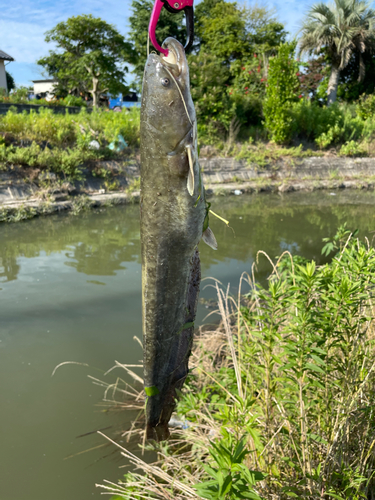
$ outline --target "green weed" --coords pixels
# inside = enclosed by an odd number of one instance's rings
[[[140,190],[141,182],[141,181],[140,177],[137,178],[130,181],[127,188],[126,189],[126,193],[130,194],[132,193]]]
[[[17,222],[24,220],[30,219],[36,216],[38,212],[34,208],[30,207],[26,207],[22,205],[16,209],[12,209],[4,207],[0,207],[0,222],[6,222],[10,223]]]

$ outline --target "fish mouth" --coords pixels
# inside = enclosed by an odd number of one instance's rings
[[[181,43],[171,37],[169,37],[164,41],[162,46],[168,50],[168,57],[162,56],[160,58],[162,64],[170,71],[171,71],[174,77],[180,79],[185,79],[188,73],[188,67],[184,48]]]

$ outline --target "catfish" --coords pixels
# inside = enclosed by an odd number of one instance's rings
[[[188,360],[191,352],[201,276],[198,243],[202,238],[213,248],[217,248],[216,240],[208,224],[209,205],[206,201],[201,172],[198,160],[196,115],[190,92],[189,71],[183,46],[174,38],[167,38],[163,44],[168,50],[168,58],[151,53],[146,62],[143,81],[141,111],[141,195],[140,199],[142,272],[142,313],[144,384],[146,395],[146,438],[160,441],[169,438],[168,423],[176,405],[177,391],[181,389],[188,373]]]

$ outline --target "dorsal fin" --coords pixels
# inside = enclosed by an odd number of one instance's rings
[[[203,241],[209,246],[213,249],[216,250],[218,248],[216,239],[214,235],[214,234],[210,228],[211,227],[207,227],[205,231],[203,232],[202,237]]]

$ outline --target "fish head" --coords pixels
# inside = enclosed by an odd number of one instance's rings
[[[154,53],[150,54],[146,63],[143,82],[142,97],[142,121],[150,134],[162,138],[160,145],[167,153],[173,151],[195,125],[196,120],[194,106],[190,95],[189,72],[184,47],[174,38],[169,37],[164,41],[163,46],[168,49],[168,57],[160,56]]]

